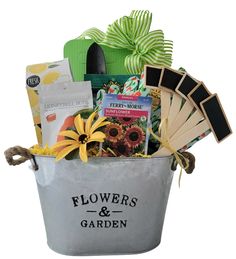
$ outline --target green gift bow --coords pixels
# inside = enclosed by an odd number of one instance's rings
[[[156,65],[171,66],[172,60],[172,51],[173,45],[172,41],[164,40],[164,34],[162,30],[156,30],[149,32],[151,24],[152,18],[152,14],[148,11],[140,11],[136,10],[132,11],[130,16],[125,16],[115,21],[115,22],[108,26],[107,32],[105,33],[100,30],[96,28],[92,28],[85,31],[79,38],[84,38],[87,36],[89,37],[97,43],[103,45],[113,48],[120,49],[124,48],[132,51],[132,54],[126,56],[124,64],[127,70],[131,74],[141,74],[144,64]]]

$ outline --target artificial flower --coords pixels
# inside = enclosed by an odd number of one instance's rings
[[[120,141],[118,142],[114,145],[114,149],[118,157],[119,156],[130,156],[131,150],[127,143],[124,142],[124,141]]]
[[[56,157],[56,161],[60,160],[66,156],[74,150],[79,149],[79,156],[82,161],[87,162],[88,160],[87,148],[87,144],[91,142],[104,142],[106,135],[100,131],[96,131],[97,129],[109,124],[111,122],[105,121],[107,117],[100,117],[93,123],[95,117],[97,113],[93,112],[89,117],[85,124],[79,113],[74,119],[74,123],[76,130],[68,130],[62,131],[58,134],[67,138],[67,139],[56,143],[52,148],[56,150],[59,148],[63,147],[63,149],[59,151]]]
[[[104,157],[116,157],[117,156],[115,152],[110,148],[109,147],[105,149],[103,147],[102,149],[101,156]]]
[[[115,123],[109,123],[111,124],[107,125],[104,131],[106,135],[107,140],[113,143],[115,143],[120,140],[121,140],[123,136],[123,132],[122,128],[119,124]]]
[[[37,144],[37,145],[32,146],[29,150],[31,154],[36,155],[52,156],[56,156],[57,154],[57,152],[58,151],[54,150],[47,145],[44,146],[46,147],[41,147],[41,146]]]
[[[136,119],[132,117],[119,117],[118,119],[122,125],[126,126],[132,124]]]
[[[145,139],[144,133],[142,129],[140,127],[136,126],[131,126],[126,130],[125,137],[125,141],[129,147],[136,147],[142,143]]]

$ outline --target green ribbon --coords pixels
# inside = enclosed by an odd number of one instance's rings
[[[79,38],[85,39],[85,37],[89,37],[97,43],[103,45],[113,48],[118,49],[127,49],[133,52],[129,55],[125,59],[124,64],[127,70],[131,74],[141,74],[142,71],[145,64],[165,66],[171,66],[172,60],[172,51],[173,45],[172,41],[166,40],[164,38],[164,34],[162,30],[149,31],[150,29],[152,18],[152,14],[148,11],[132,11],[130,16],[125,16],[115,21],[115,22],[108,26],[107,32],[105,33],[100,30],[96,28],[92,28],[85,31]]]

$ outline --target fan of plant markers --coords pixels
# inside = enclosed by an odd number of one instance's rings
[[[161,120],[162,122],[166,121],[165,125],[165,129],[160,131],[160,137],[162,137],[164,130],[171,148],[171,149],[161,145],[157,152],[154,153],[153,156],[165,156],[173,153],[170,149],[179,150],[189,147],[197,141],[201,139],[211,131],[213,132],[217,142],[220,142],[232,133],[231,129],[217,94],[212,94],[203,83],[185,72],[174,70],[170,68],[146,65],[144,72],[145,84],[147,88],[156,89],[160,89],[161,97]]]

